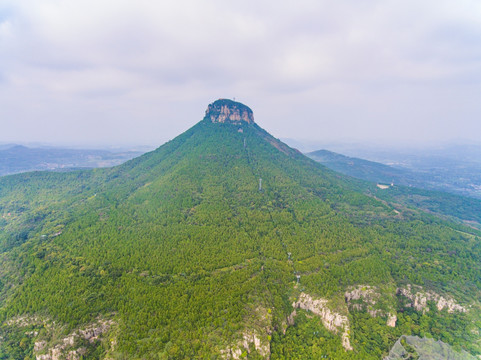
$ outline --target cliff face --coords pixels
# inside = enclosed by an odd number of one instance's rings
[[[336,333],[342,330],[342,344],[345,349],[352,351],[353,349],[350,343],[350,335],[349,320],[347,316],[335,312],[328,307],[328,300],[324,299],[314,299],[308,294],[302,292],[296,303],[295,301],[292,305],[294,309],[298,308],[310,311],[316,315],[321,317],[322,324],[330,331]]]
[[[219,99],[208,106],[206,113],[206,117],[214,123],[233,123],[238,124],[242,122],[246,122],[250,124],[254,124],[254,119],[252,110],[244,104],[227,99]]]
[[[448,313],[459,312],[467,312],[466,308],[456,303],[454,299],[450,298],[446,298],[434,292],[430,291],[425,291],[419,286],[412,285],[408,284],[407,287],[397,289],[397,295],[400,295],[408,299],[408,302],[404,305],[407,307],[414,307],[416,311],[423,311],[423,313],[430,310],[429,309],[427,302],[431,301],[435,302],[436,308],[440,311],[446,308]]]

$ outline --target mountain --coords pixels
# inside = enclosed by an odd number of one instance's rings
[[[0,177],[0,282],[0,359],[30,358],[139,359],[269,359],[379,359],[387,354],[401,336],[431,337],[475,355],[480,355],[481,232],[421,211],[365,195],[351,179],[327,169],[276,139],[256,124],[251,108],[224,98],[209,105],[203,120],[165,145],[116,167],[63,173],[39,172]]]
[[[30,171],[49,170],[62,171],[80,168],[107,167],[120,164],[141,154],[141,152],[135,151],[112,152],[104,150],[69,149],[59,148],[31,148],[20,145],[7,145],[0,148],[0,176]]]

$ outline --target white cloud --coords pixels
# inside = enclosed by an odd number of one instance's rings
[[[473,119],[479,117],[481,107],[473,99],[480,89],[481,53],[478,41],[481,30],[481,2],[468,0],[374,1],[256,1],[230,2],[215,0],[150,1],[64,0],[17,0],[4,3],[0,9],[0,95],[0,125],[5,128],[0,141],[32,139],[40,132],[29,132],[28,126],[15,127],[8,118],[24,125],[38,122],[55,123],[58,129],[77,128],[77,132],[65,136],[66,141],[90,139],[93,133],[78,127],[77,122],[94,117],[100,143],[104,137],[111,142],[124,141],[134,135],[133,142],[160,141],[165,138],[152,139],[151,127],[169,138],[203,116],[193,111],[220,96],[235,97],[253,107],[261,124],[279,136],[313,137],[317,128],[319,136],[332,137],[342,134],[348,137],[413,137],[412,131],[397,129],[401,121],[420,126],[430,136],[441,139],[457,136],[471,136],[480,127]],[[301,113],[303,117],[293,129],[290,120]],[[117,124],[114,138],[107,135],[113,124]],[[75,109],[76,116],[67,116],[68,109]],[[464,124],[450,130],[450,123]],[[432,132],[434,122],[443,124]],[[133,127],[146,130],[132,132]],[[34,103],[36,112],[28,108]]]

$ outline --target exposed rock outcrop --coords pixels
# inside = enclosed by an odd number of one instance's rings
[[[272,332],[272,316],[269,310],[262,307],[257,307],[254,311],[252,319],[254,320],[252,324],[243,331],[241,340],[224,349],[220,350],[221,357],[224,359],[231,359],[236,360],[241,359],[243,353],[249,353],[252,346],[260,356],[261,355],[265,359],[270,359],[270,335]]]
[[[382,310],[374,308],[380,296],[380,294],[376,288],[368,285],[361,285],[351,288],[345,292],[344,296],[348,307],[353,308],[357,310],[365,310],[373,317],[380,315],[382,315]]]
[[[95,323],[90,325],[84,329],[80,329],[71,333],[60,341],[61,342],[53,347],[46,349],[47,342],[43,340],[35,342],[34,347],[34,351],[36,354],[36,360],[61,360],[59,359],[75,360],[79,359],[86,354],[87,350],[86,348],[81,346],[75,349],[77,340],[83,339],[93,343],[98,340],[101,335],[109,330],[114,323],[112,320],[100,320]],[[37,354],[40,352],[44,354]]]
[[[459,312],[465,312],[468,310],[466,308],[456,303],[454,299],[450,298],[446,298],[432,291],[424,291],[422,287],[408,284],[406,287],[400,288],[397,289],[396,294],[399,296],[403,296],[411,301],[404,305],[408,307],[413,307],[417,311],[429,311],[429,308],[427,302],[432,301],[436,303],[436,308],[440,311],[447,308],[448,313]]]
[[[396,326],[397,318],[396,314],[388,314],[387,326],[391,327],[395,327]]]
[[[79,359],[87,353],[88,349],[80,344],[85,340],[92,344],[99,340],[102,334],[106,333],[115,323],[111,320],[105,320],[100,318],[85,328],[76,330],[64,337],[55,341],[55,343],[49,347],[49,340],[45,338],[38,339],[34,343],[33,349],[36,360],[58,360],[62,359],[73,360]],[[46,317],[35,315],[24,315],[9,319],[5,323],[5,325],[19,327],[41,326],[46,330],[50,337],[56,337],[55,333],[59,330],[59,326],[52,320]],[[39,331],[29,331],[24,334],[35,339],[38,335]]]
[[[295,317],[297,314],[296,310],[295,310],[288,316],[287,320],[287,324],[288,326],[292,326],[295,325]]]
[[[263,337],[258,331],[254,330],[245,330],[243,334],[243,338],[239,343],[225,349],[222,349],[220,352],[223,359],[232,359],[236,360],[241,359],[243,352],[250,353],[251,343],[257,352],[266,359],[270,359],[270,342],[262,339]]]
[[[252,110],[244,104],[227,99],[220,99],[209,105],[206,111],[206,117],[214,123],[226,123],[226,122],[238,124],[245,122],[250,124],[254,124],[254,119]]]
[[[387,318],[386,326],[395,327],[397,321],[397,317],[395,313],[390,312],[388,313],[379,308],[374,308],[380,304],[378,304],[381,297],[381,292],[378,288],[374,286],[364,285],[358,285],[360,286],[350,288],[345,292],[344,297],[349,309],[364,310],[368,312],[372,317],[382,316]]]
[[[262,341],[261,339],[255,331],[251,332],[245,332],[243,336],[244,340],[243,341],[243,345],[245,349],[249,349],[250,345],[250,343],[253,343],[255,348],[259,353],[262,356],[267,359],[270,357],[270,343],[268,342]]]
[[[34,352],[38,352],[42,350],[46,347],[47,343],[46,341],[37,341],[39,342],[35,342],[34,347]]]
[[[342,331],[342,345],[347,350],[353,350],[353,349],[350,343],[349,332],[349,322],[348,317],[335,312],[328,308],[328,300],[324,299],[314,299],[309,295],[305,293],[301,293],[298,300],[291,305],[295,308],[298,308],[310,311],[321,318],[322,323],[329,331],[337,333]]]
[[[113,323],[112,321],[101,321],[88,327],[84,329],[80,329],[78,332],[81,337],[87,340],[91,343],[99,339],[100,335],[101,335],[109,330]]]
[[[6,321],[6,324],[10,326],[25,327],[35,325],[42,325],[48,328],[49,327],[51,326],[51,320],[45,317],[40,316],[36,315],[22,315],[24,316],[20,316],[12,318]]]
[[[81,356],[82,356],[86,353],[86,349],[84,348],[80,348],[75,350],[71,350],[67,352],[63,349],[59,347],[55,347],[48,353],[50,354],[38,355],[36,356],[36,360],[58,360],[62,359],[69,360],[79,360]]]

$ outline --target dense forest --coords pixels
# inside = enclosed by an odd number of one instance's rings
[[[481,233],[475,229],[428,214],[405,204],[394,203],[359,190],[360,184],[330,170],[286,146],[253,123],[212,123],[207,117],[192,128],[156,150],[114,168],[62,173],[33,172],[0,178],[0,359],[48,359],[56,349],[74,358],[99,359],[269,358],[274,359],[381,359],[403,334],[436,339],[475,355],[480,353],[481,307]],[[90,327],[96,327],[95,336],[78,335]],[[340,321],[328,325],[327,314]]]

